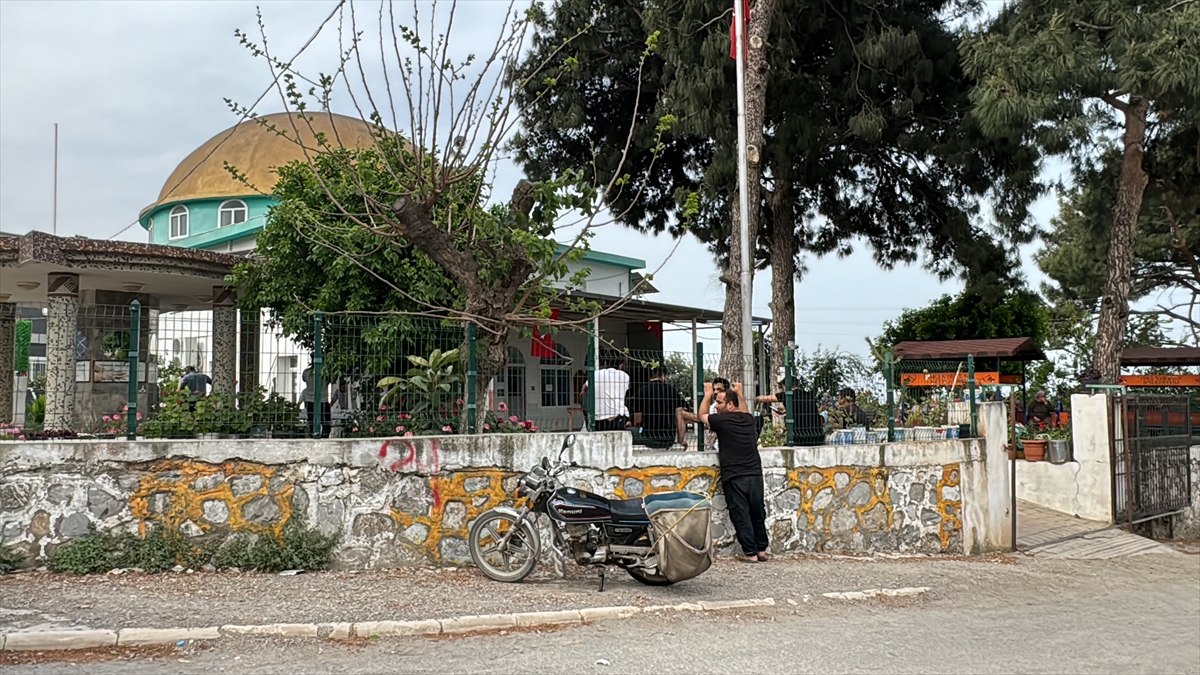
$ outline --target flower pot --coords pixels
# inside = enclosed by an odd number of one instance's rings
[[[1049,440],[1047,448],[1048,460],[1054,464],[1062,464],[1071,461],[1072,449],[1070,440]]]
[[[1040,461],[1045,457],[1046,447],[1048,441],[1040,439],[1023,440],[1025,455],[1025,459],[1030,462]]]

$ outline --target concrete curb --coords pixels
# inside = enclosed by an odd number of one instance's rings
[[[350,623],[230,625],[199,628],[128,628],[116,630],[23,631],[0,633],[0,650],[60,650],[125,645],[169,644],[185,640],[211,640],[239,635],[342,639],[353,637],[384,637],[461,634],[489,630],[571,624],[629,618],[641,614],[664,612],[701,612],[775,606],[774,598],[725,601],[706,601],[644,607],[614,606],[572,610],[483,615],[470,615],[437,620],[377,621]]]

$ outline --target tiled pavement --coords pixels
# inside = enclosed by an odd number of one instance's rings
[[[1108,523],[1086,520],[1024,501],[1018,501],[1017,537],[1019,549],[1041,556],[1077,559],[1104,559],[1150,554],[1183,555],[1175,549],[1146,538],[1122,530]]]

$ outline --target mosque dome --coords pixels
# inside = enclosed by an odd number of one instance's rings
[[[178,202],[269,194],[278,178],[276,168],[321,150],[313,133],[324,133],[329,144],[335,147],[366,148],[374,145],[371,125],[358,118],[325,112],[309,113],[304,120],[294,113],[283,112],[270,114],[242,122],[217,134],[188,155],[173,171],[164,184],[156,201],[142,210],[143,218],[160,206]],[[226,163],[245,175],[246,183],[234,179],[226,168]]]

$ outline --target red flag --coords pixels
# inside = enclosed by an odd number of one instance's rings
[[[736,20],[736,11],[731,24],[730,40],[731,38],[730,59],[737,59],[737,37],[741,38],[743,45],[743,53],[745,50],[745,27],[750,23],[750,9],[749,0],[742,0],[743,4],[743,29],[740,36],[736,36],[737,31]]]
[[[661,322],[644,321],[643,324],[644,328],[650,332],[656,334],[660,340],[663,336],[663,326]]]
[[[536,326],[533,331],[531,350],[531,356],[535,358],[554,358],[558,356],[555,343],[552,334],[541,334]],[[552,309],[551,316],[551,320],[557,320],[559,315],[559,309]]]

